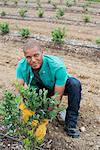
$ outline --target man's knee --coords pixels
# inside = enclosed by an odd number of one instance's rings
[[[70,84],[71,88],[75,88],[81,90],[82,89],[81,82],[77,79],[73,77],[72,77],[70,78],[69,79],[69,86]]]

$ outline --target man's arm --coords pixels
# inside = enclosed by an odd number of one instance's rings
[[[65,85],[63,86],[59,86],[55,85],[54,91],[54,95],[56,92],[58,95],[56,98],[56,100],[61,100],[65,89]]]

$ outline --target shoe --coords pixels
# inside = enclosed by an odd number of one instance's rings
[[[65,121],[66,111],[67,110],[64,110],[60,112],[59,113],[58,115],[60,119],[58,120],[62,119],[60,120]]]
[[[80,131],[78,129],[65,126],[64,129],[66,131],[67,135],[72,137],[73,138],[79,138],[80,134]]]

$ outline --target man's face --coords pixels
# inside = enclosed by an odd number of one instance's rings
[[[42,53],[39,47],[35,46],[37,47],[31,48],[33,49],[28,49],[24,51],[24,54],[28,62],[33,69],[39,69],[41,67],[42,63]]]

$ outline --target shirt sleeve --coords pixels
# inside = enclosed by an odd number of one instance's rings
[[[59,68],[56,72],[56,78],[55,85],[60,86],[64,86],[65,85],[68,78],[68,76],[67,71],[65,67],[63,67]]]
[[[20,66],[18,65],[16,69],[16,78],[19,79],[24,79],[22,72],[22,70]]]

